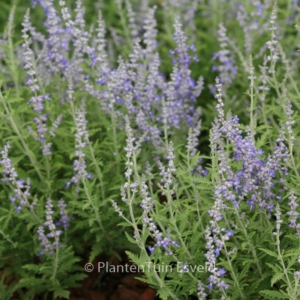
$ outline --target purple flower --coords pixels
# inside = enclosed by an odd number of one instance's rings
[[[58,227],[60,224],[65,228],[63,229],[67,229],[69,225],[69,221],[72,219],[67,215],[66,207],[67,209],[67,205],[65,203],[63,199],[60,199],[57,206],[59,208],[60,212],[60,219],[58,223],[59,224]]]
[[[219,249],[215,249],[214,252],[217,258],[218,256],[219,258],[220,253]]]
[[[182,267],[180,271],[178,272],[181,273],[185,273],[189,271],[189,267],[186,262],[184,262]]]
[[[1,156],[0,165],[4,165],[4,169],[1,173],[5,176],[2,179],[3,182],[6,183],[10,182],[14,188],[13,193],[9,198],[12,203],[15,204],[18,202],[18,205],[14,206],[17,212],[20,213],[22,207],[26,206],[30,207],[28,199],[30,195],[31,197],[30,190],[30,180],[28,177],[26,181],[22,179],[18,179],[18,174],[15,169],[12,165],[12,161],[8,158],[8,151],[10,147],[10,142],[6,142],[8,143],[4,146],[4,150],[0,151]]]
[[[218,66],[214,65],[212,69],[213,72],[217,71],[219,72],[220,82],[221,82],[226,85],[229,85],[235,77],[237,73],[237,68],[234,61],[233,52],[227,49],[230,43],[230,41],[226,34],[226,29],[222,23],[219,25],[218,36],[219,34],[218,40],[220,44],[221,49],[218,53],[213,53],[213,60],[218,60],[220,64]]]
[[[37,231],[38,235],[38,239],[40,242],[40,246],[42,249],[42,253],[46,253],[52,255],[53,255],[56,248],[61,246],[59,239],[61,234],[62,234],[62,231],[57,229],[57,227],[54,222],[53,217],[54,214],[52,200],[48,197],[46,204],[46,222],[44,222],[44,224],[39,226]],[[63,216],[66,216],[64,211],[65,205],[61,199],[58,205]],[[45,233],[47,229],[48,233]]]
[[[202,282],[200,280],[198,283],[198,291],[197,295],[199,300],[203,300],[206,299],[207,295],[205,292],[204,286]]]
[[[151,255],[154,253],[155,247],[148,246],[148,250],[150,251]]]
[[[292,228],[296,228],[297,226],[297,221],[300,216],[300,213],[296,211],[298,210],[296,209],[300,206],[299,205],[297,202],[297,198],[294,193],[294,191],[292,188],[290,193],[288,205],[290,208],[290,209],[286,214],[288,217],[289,215],[290,222],[289,227]]]
[[[224,277],[226,273],[226,270],[223,268],[219,268],[217,272],[215,273],[220,277]]]
[[[228,230],[226,230],[226,234],[229,238],[230,237],[234,235],[234,232],[230,229]]]

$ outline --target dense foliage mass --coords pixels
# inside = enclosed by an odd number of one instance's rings
[[[300,94],[298,39],[300,8],[298,1],[242,0],[161,0],[70,1],[35,0],[1,4],[0,21],[9,16],[0,39],[0,170],[1,174],[0,191],[0,299],[33,299],[37,294],[47,299],[68,298],[70,289],[79,284],[87,275],[81,263],[88,258],[90,262],[103,253],[114,256],[118,249],[125,249],[131,261],[142,269],[145,281],[156,290],[161,299],[188,299],[192,296],[202,299],[300,299],[300,212],[299,206],[300,184],[300,126],[298,114]]]

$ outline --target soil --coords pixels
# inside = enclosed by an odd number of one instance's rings
[[[136,272],[138,268],[130,267],[132,264],[127,258],[126,253],[122,252],[120,254],[120,259],[114,257],[112,260],[104,255],[96,258],[93,263],[93,271],[88,273],[89,276],[83,281],[81,287],[71,290],[70,300],[152,300],[156,299],[156,292],[145,283],[135,278],[138,277],[142,277],[143,274]],[[104,267],[100,271],[98,270],[99,264]],[[107,263],[111,260],[110,264]]]
[[[113,258],[102,255],[96,258],[93,262],[93,271],[85,273],[89,276],[80,283],[80,287],[76,288],[70,290],[70,295],[69,300],[152,300],[156,299],[156,292],[145,283],[135,278],[144,276],[138,272],[138,268],[129,261],[124,251],[119,251],[119,257],[121,258],[113,257]],[[12,285],[17,284],[17,281],[11,276],[7,276],[4,282],[8,285]],[[36,296],[33,300],[44,300],[44,296]],[[88,261],[82,261],[82,268],[83,272]],[[17,292],[13,294],[13,299],[20,299]],[[99,263],[105,267],[98,269]],[[106,264],[108,264],[108,273],[106,270]],[[0,279],[2,275],[2,271],[0,269]],[[64,300],[66,299],[59,298],[56,300]],[[111,260],[110,264],[107,263]]]

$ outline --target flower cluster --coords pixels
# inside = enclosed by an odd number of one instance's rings
[[[71,287],[83,278],[76,263],[86,249],[90,249],[91,262],[98,254],[111,253],[122,246],[134,264],[141,265],[156,263],[170,267],[182,263],[177,271],[169,274],[156,268],[145,269],[144,279],[164,299],[180,299],[186,297],[225,299],[287,298],[295,300],[300,297],[299,244],[300,240],[299,179],[299,154],[297,116],[300,94],[296,70],[300,61],[291,24],[299,19],[299,1],[282,1],[278,7],[269,0],[236,1],[174,0],[141,0],[92,1],[95,9],[101,8],[98,17],[86,19],[83,1],[49,0],[32,0],[32,6],[38,6],[37,13],[44,12],[43,22],[25,12],[21,34],[12,8],[7,26],[0,38],[0,65],[3,77],[0,90],[2,140],[8,141],[0,153],[0,171],[2,175],[1,209],[0,252],[10,262],[3,267],[17,271],[12,282],[18,282],[14,297],[29,297],[40,293],[41,297],[68,298]],[[37,267],[32,264],[34,258],[28,248],[40,254]],[[209,93],[209,86],[215,98],[211,103],[202,97]],[[16,266],[16,257],[21,259],[24,267],[20,272]],[[118,218],[113,217],[114,211],[125,221],[117,228]],[[212,87],[212,78],[217,72],[219,77]],[[110,197],[116,197],[111,201],[112,209],[106,209]],[[89,171],[93,167],[96,177],[91,183],[92,175]],[[86,232],[82,248],[81,232]],[[205,265],[205,272],[198,267]],[[5,293],[7,287],[0,284]]]
[[[160,162],[158,160],[158,166],[160,170],[160,176],[162,177],[161,182],[164,185],[158,184],[158,186],[162,189],[166,189],[170,188],[173,183],[172,176],[176,173],[176,169],[174,166],[174,160],[175,158],[174,153],[173,144],[171,141],[168,146],[168,153],[167,157],[168,161],[168,168],[166,169],[164,165]]]
[[[265,208],[271,212],[274,205],[274,200],[280,198],[273,191],[275,182],[274,182],[276,174],[279,173],[282,175],[286,173],[286,169],[281,167],[281,162],[287,162],[289,157],[288,149],[284,144],[283,129],[280,136],[276,141],[276,147],[273,155],[269,154],[266,161],[262,160],[264,152],[260,149],[255,149],[254,137],[248,127],[244,137],[236,116],[228,120],[224,120],[224,113],[221,109],[222,105],[221,102],[217,108],[219,112],[219,118],[214,130],[215,136],[214,141],[220,140],[217,152],[220,154],[219,165],[220,169],[219,173],[222,177],[222,182],[219,188],[224,199],[232,202],[234,206],[239,207],[239,202],[248,199],[247,202],[252,210],[257,202],[260,209]],[[229,165],[229,161],[226,157],[222,135],[233,145],[233,160],[241,163],[241,168],[234,172]]]
[[[58,128],[62,117],[60,115],[53,124],[52,129],[49,130],[47,126],[49,115],[42,112],[45,108],[45,100],[50,101],[51,99],[49,94],[45,92],[43,88],[41,88],[44,82],[42,78],[37,76],[40,74],[45,74],[39,68],[36,62],[34,51],[30,48],[33,38],[40,41],[45,42],[45,37],[41,38],[35,31],[30,21],[29,9],[24,18],[22,34],[24,41],[22,46],[23,50],[23,67],[27,72],[28,78],[26,83],[29,87],[32,93],[32,96],[28,102],[28,104],[32,104],[34,111],[38,113],[38,116],[34,118],[33,122],[36,124],[36,133],[32,128],[32,126],[28,125],[29,134],[37,141],[41,144],[43,156],[49,156],[52,154],[51,150],[52,142],[46,142],[46,138],[45,134],[49,132],[53,136],[53,130]],[[56,30],[51,27],[53,23],[58,22],[56,12],[52,6],[46,7],[49,20],[46,24],[50,33],[50,37],[47,46],[51,47],[51,49],[60,48],[60,45],[50,46],[52,42],[57,44],[59,43]],[[46,63],[48,62],[47,66],[55,69],[55,65],[51,61],[52,56],[58,57],[57,53],[52,49],[48,54]],[[28,35],[31,34],[32,38]]]
[[[202,300],[206,299],[207,294],[205,292],[204,286],[202,282],[200,280],[198,283],[198,290],[197,297],[198,295],[198,300]]]
[[[206,247],[204,248],[209,249],[205,255],[207,262],[208,270],[211,274],[209,277],[209,282],[208,287],[211,291],[216,285],[222,293],[222,291],[228,289],[231,285],[226,284],[224,280],[220,279],[225,275],[226,271],[222,268],[216,268],[217,258],[220,254],[220,250],[222,250],[225,240],[225,236],[227,241],[229,238],[226,234],[222,240],[221,240],[216,237],[222,231],[218,228],[213,227],[212,231],[208,225],[205,231]]]
[[[153,254],[155,249],[159,247],[162,247],[165,251],[165,255],[173,255],[173,253],[170,249],[170,246],[175,246],[173,247],[179,248],[179,246],[177,243],[177,241],[173,241],[171,238],[171,235],[169,231],[165,237],[163,237],[163,232],[160,232],[156,225],[153,222],[153,220],[150,220],[148,229],[149,229],[151,233],[151,237],[155,240],[156,243],[152,246],[149,246],[148,249],[149,250],[151,254]]]
[[[46,222],[42,225],[39,226],[37,231],[38,235],[38,239],[40,242],[40,246],[42,250],[39,255],[43,255],[44,252],[48,254],[53,255],[56,250],[61,246],[59,239],[60,235],[62,234],[62,230],[58,229],[56,224],[54,223],[53,216],[54,214],[52,200],[48,197],[46,204]],[[57,206],[60,208],[61,218],[61,223],[62,221],[65,229],[68,223],[69,218],[68,217],[65,210],[66,206],[62,199]],[[46,229],[48,232],[46,235]]]
[[[143,32],[139,33],[134,26],[136,20],[129,1],[126,2],[132,34],[136,37],[133,44],[133,53],[129,55],[129,63],[122,58],[119,59],[119,67],[115,69],[111,68],[106,51],[105,27],[101,14],[99,15],[98,26],[95,33],[86,31],[83,17],[84,9],[77,3],[75,20],[72,19],[65,2],[60,0],[62,19],[57,18],[57,13],[51,1],[42,4],[47,16],[46,26],[49,36],[44,38],[45,56],[41,61],[47,61],[53,72],[62,74],[64,82],[73,78],[74,82],[84,82],[84,90],[91,94],[91,96],[97,98],[103,110],[109,114],[114,113],[119,125],[124,126],[124,118],[123,107],[130,118],[135,119],[141,134],[148,132],[148,138],[157,149],[161,149],[161,142],[159,138],[162,130],[156,125],[164,123],[159,113],[162,107],[162,102],[165,98],[168,118],[168,126],[174,129],[179,129],[183,126],[197,127],[200,115],[194,104],[203,89],[203,78],[200,77],[198,83],[193,79],[189,67],[192,60],[198,61],[195,46],[188,46],[186,37],[183,31],[179,18],[175,19],[174,29],[175,29],[174,37],[176,48],[170,51],[173,61],[173,69],[170,82],[159,72],[160,64],[159,56],[156,51],[157,41],[157,35],[156,22],[154,16],[156,7],[149,9],[144,20]],[[96,72],[98,78],[96,82],[92,81],[90,75],[85,73],[81,65],[87,61],[86,54]],[[69,44],[73,44],[75,50],[71,59],[67,60],[69,48]],[[51,81],[51,77],[46,79]]]
[[[297,222],[299,217],[300,217],[300,213],[296,210],[299,206],[299,204],[297,202],[297,198],[293,189],[291,189],[289,199],[288,206],[290,207],[290,211],[289,211],[285,214],[289,217],[290,221],[289,227],[292,228],[296,228],[297,233],[297,236],[300,236],[300,223]]]
[[[275,66],[276,62],[280,59],[279,52],[277,48],[278,41],[277,40],[277,28],[276,24],[277,14],[277,7],[278,6],[274,5],[270,19],[270,27],[269,29],[271,33],[271,40],[266,43],[267,47],[270,51],[270,55],[268,55],[267,60],[271,62],[272,65],[271,66],[269,70],[269,73],[274,73],[275,71]]]
[[[269,154],[265,161],[262,159],[264,152],[260,149],[256,149],[255,144],[254,135],[247,126],[245,132],[241,129],[237,116],[231,117],[226,120],[223,106],[221,84],[217,78],[216,83],[217,97],[218,102],[216,108],[218,115],[212,130],[212,148],[218,156],[218,166],[219,180],[215,183],[214,196],[215,201],[212,208],[208,212],[211,219],[206,236],[207,243],[206,247],[208,251],[206,255],[212,274],[210,277],[210,289],[217,285],[222,291],[229,286],[221,284],[217,272],[214,268],[216,261],[222,250],[228,252],[228,250],[224,243],[234,234],[232,230],[223,228],[220,224],[227,210],[232,207],[239,218],[244,218],[239,210],[242,202],[246,202],[249,206],[250,211],[257,207],[259,212],[267,213],[270,219],[275,204],[281,199],[282,188],[275,192],[276,174],[283,178],[286,174],[286,168],[280,166],[282,162],[287,163],[289,156],[288,150],[284,143],[284,131],[282,128],[280,136],[276,141],[276,146],[273,154]],[[280,228],[280,217],[279,207],[278,204],[276,209],[277,223],[277,227]],[[295,206],[291,204],[291,222],[295,223],[294,214]],[[235,161],[240,168],[234,169],[231,165]],[[230,150],[234,154],[230,158],[225,150]]]
[[[170,250],[170,246],[174,246],[178,248],[179,247],[176,241],[173,241],[171,238],[170,232],[168,232],[167,236],[163,238],[163,234],[155,224],[153,219],[150,215],[152,210],[154,206],[154,202],[151,197],[149,197],[148,187],[145,182],[146,178],[143,175],[142,180],[140,187],[140,192],[143,198],[143,199],[140,205],[142,207],[143,211],[142,221],[144,226],[145,226],[149,229],[151,236],[155,241],[155,243],[153,246],[149,246],[148,249],[152,255],[157,247],[162,247],[166,251],[166,255],[171,255],[174,253]]]
[[[87,172],[86,167],[85,156],[86,156],[83,150],[89,143],[88,136],[87,125],[87,121],[85,117],[86,112],[85,109],[85,103],[83,102],[80,108],[76,110],[75,122],[76,130],[75,138],[76,142],[75,146],[76,152],[75,150],[75,155],[78,159],[74,160],[73,169],[76,174],[73,176],[69,182],[66,182],[66,188],[68,188],[72,183],[76,185],[76,191],[79,192],[79,184],[81,180],[92,179],[92,174]]]
[[[67,206],[67,205],[63,199],[60,199],[58,202],[57,207],[59,208],[60,214],[60,219],[54,224],[57,226],[61,226],[65,229],[67,229],[69,227],[69,223],[71,219],[72,218],[68,215],[66,210]]]
[[[213,60],[215,60],[219,61],[220,65],[216,66],[213,66],[212,70],[213,72],[217,71],[219,73],[220,81],[223,84],[227,86],[231,83],[237,74],[237,67],[234,60],[234,56],[231,50],[227,49],[229,48],[229,39],[226,34],[226,29],[222,23],[219,25],[218,36],[219,34],[218,42],[219,40],[221,50],[216,53],[214,53]]]
[[[25,206],[29,206],[28,196],[31,196],[30,191],[30,180],[28,177],[26,181],[22,179],[18,179],[18,174],[14,167],[12,166],[12,162],[8,155],[8,151],[10,147],[10,142],[6,142],[8,143],[4,146],[4,150],[0,151],[2,159],[0,161],[0,166],[4,167],[2,173],[5,177],[1,179],[5,183],[10,183],[13,187],[13,193],[10,197],[10,201],[14,204],[14,206],[18,213],[20,213],[21,208]]]

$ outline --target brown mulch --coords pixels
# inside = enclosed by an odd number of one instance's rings
[[[142,277],[142,273],[137,273],[125,272],[133,269],[129,267],[133,264],[127,259],[126,254],[121,252],[120,255],[120,259],[115,257],[111,260],[109,272],[106,272],[105,267],[98,271],[98,264],[101,263],[107,264],[110,258],[103,256],[97,257],[93,262],[94,270],[87,275],[89,275],[83,282],[81,287],[71,290],[70,300],[155,300],[156,292],[145,283],[135,278],[138,277]],[[112,272],[115,270],[117,271],[117,266],[125,266],[122,273],[122,267],[120,267],[118,272]]]
[[[154,300],[156,296],[156,292],[145,283],[135,278],[138,277],[143,277],[143,274],[135,272],[129,272],[132,270],[138,270],[138,268],[129,268],[133,265],[128,259],[124,251],[119,251],[119,259],[116,257],[111,258],[104,255],[98,257],[93,261],[94,271],[85,273],[89,276],[81,282],[79,287],[70,290],[70,296],[69,300]],[[100,273],[98,270],[98,263],[107,263],[111,261],[109,265],[112,266],[116,266],[109,269],[109,272],[106,272],[105,268],[100,269]],[[5,277],[5,283],[8,285],[15,285],[18,281],[10,275]],[[13,299],[20,299],[17,292],[13,294]],[[44,297],[36,296],[34,300],[46,299]],[[88,261],[82,262],[82,269],[84,273],[84,266]],[[125,268],[119,267],[118,273],[111,270],[117,270],[117,266],[123,266]],[[0,270],[0,278],[2,275],[2,270]],[[56,300],[63,300],[61,297]]]

